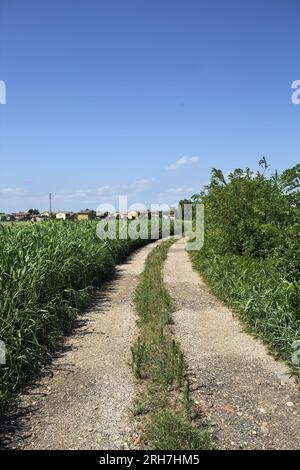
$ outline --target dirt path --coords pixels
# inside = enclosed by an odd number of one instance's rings
[[[185,241],[181,240],[172,246],[164,270],[165,281],[178,304],[178,311],[174,314],[175,332],[180,341],[186,356],[192,376],[194,393],[194,398],[202,405],[213,425],[221,447],[229,449],[300,449],[300,399],[299,390],[289,377],[287,368],[283,363],[274,361],[260,341],[243,332],[240,324],[233,316],[230,310],[221,304],[211,293],[197,272],[193,270],[188,254],[185,250]]]
[[[51,365],[52,377],[48,374],[20,398],[20,403],[16,411],[10,418],[10,428],[2,439],[2,446],[13,448],[31,449],[119,449],[123,447],[128,432],[127,413],[134,395],[135,383],[129,364],[131,359],[130,344],[135,331],[135,313],[132,301],[132,296],[138,281],[138,276],[143,270],[146,257],[156,244],[150,244],[138,251],[128,259],[126,263],[117,267],[113,277],[100,292],[90,308],[78,321],[78,329],[64,342],[62,354]]]

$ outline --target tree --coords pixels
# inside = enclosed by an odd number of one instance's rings
[[[206,247],[216,253],[222,254],[229,253],[239,255],[245,255],[257,257],[264,257],[274,250],[287,227],[294,219],[294,213],[285,195],[273,177],[267,177],[264,173],[254,172],[247,168],[243,170],[238,168],[231,172],[226,181],[222,171],[214,168],[212,171],[211,180],[202,199],[205,205]],[[260,163],[265,171],[268,167],[267,162],[264,158]]]
[[[39,213],[40,213],[38,209],[29,209],[27,212],[28,215],[39,215]]]
[[[291,205],[300,208],[300,164],[294,165],[294,167],[287,169],[279,176],[278,181],[281,191],[285,194]]]

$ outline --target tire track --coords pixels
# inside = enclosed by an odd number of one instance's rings
[[[231,311],[218,301],[211,293],[196,271],[194,271],[188,254],[185,250],[185,241],[181,240],[171,247],[164,271],[165,282],[178,305],[178,310],[174,315],[174,329],[185,353],[191,374],[195,399],[203,409],[213,424],[221,447],[228,449],[300,449],[300,402],[299,389],[290,377],[288,368],[281,362],[274,360],[260,341],[242,331],[242,326],[234,317]]]

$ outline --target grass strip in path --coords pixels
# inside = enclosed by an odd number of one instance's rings
[[[154,450],[187,450],[210,449],[214,447],[209,429],[201,421],[201,415],[197,414],[197,409],[190,396],[190,389],[185,360],[179,345],[172,335],[172,313],[175,309],[175,305],[164,284],[161,271],[169,249],[174,240],[171,239],[162,243],[151,252],[147,259],[135,296],[136,307],[139,317],[138,323],[139,335],[132,347],[132,367],[135,375],[141,382],[141,389],[135,402],[134,409],[134,414],[138,422],[139,432],[141,436],[140,445],[144,448]]]

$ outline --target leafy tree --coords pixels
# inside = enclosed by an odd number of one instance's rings
[[[193,202],[189,199],[182,199],[184,200],[180,200],[178,204],[178,209],[182,212],[180,212],[181,214],[182,220],[184,216],[184,207],[185,205],[189,205]]]
[[[39,215],[39,213],[40,213],[38,209],[29,209],[27,213],[30,215]]]
[[[284,193],[292,206],[300,207],[300,164],[298,164],[293,167],[289,169],[285,170],[279,178],[279,185],[283,193]]]
[[[274,251],[287,227],[294,223],[296,214],[273,174],[269,178],[265,174],[268,165],[264,157],[260,162],[263,172],[257,171],[256,173],[247,168],[243,170],[239,168],[230,173],[226,179],[222,171],[214,168],[211,175],[211,181],[201,198],[206,207],[206,248],[216,253],[223,254],[228,253],[258,257],[267,257]]]

